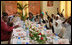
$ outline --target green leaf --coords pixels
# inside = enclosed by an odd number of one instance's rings
[[[22,5],[19,4],[21,3],[17,3],[18,8],[17,6],[17,8],[21,10],[22,10]]]
[[[22,9],[23,9],[29,4],[25,4]]]

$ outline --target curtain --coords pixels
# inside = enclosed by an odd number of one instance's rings
[[[71,1],[60,1],[60,14],[64,8],[63,14],[65,18],[67,18],[71,16]]]

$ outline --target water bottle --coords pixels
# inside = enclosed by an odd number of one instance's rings
[[[33,23],[34,21],[34,17],[32,21]]]
[[[39,27],[38,23],[37,25],[36,23],[36,27]]]
[[[46,26],[43,27],[46,28]]]
[[[18,36],[17,44],[21,44],[20,36],[19,38]]]
[[[55,37],[54,38],[55,42],[58,43],[58,37],[57,39],[58,34],[54,34],[57,36]]]
[[[29,28],[27,28],[26,35],[26,37],[29,37]]]
[[[26,40],[29,40],[29,30],[27,30],[26,33]]]
[[[25,22],[23,25],[23,29],[25,30]]]
[[[29,44],[27,41],[26,44]]]
[[[46,28],[44,28],[44,31],[46,31]]]
[[[58,43],[58,38],[54,38],[54,39],[56,43],[57,45]]]
[[[46,28],[44,28],[44,32],[47,37]]]

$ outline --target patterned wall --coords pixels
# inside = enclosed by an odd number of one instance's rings
[[[60,3],[59,1],[53,1],[53,6],[52,7],[48,7],[47,5],[47,1],[43,1],[42,4],[42,8],[43,6],[42,11],[45,12],[47,11],[49,16],[51,16],[51,14],[53,14],[57,15],[57,8],[61,7],[60,6],[59,7]],[[44,18],[46,18],[46,14],[45,13]]]
[[[40,1],[30,1],[28,2],[29,4],[29,12],[32,12],[35,16],[38,12],[39,15],[40,11]]]
[[[17,1],[5,1],[5,10],[8,14],[9,15],[15,14],[17,11]]]
[[[8,15],[11,15],[16,13],[17,11],[17,1],[4,1],[5,4],[5,8],[4,6],[6,13],[7,11]],[[40,11],[40,1],[28,1],[29,5],[29,12],[32,12],[35,16],[38,12],[39,15]]]

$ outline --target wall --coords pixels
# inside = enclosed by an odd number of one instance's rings
[[[29,5],[29,12],[33,13],[33,15],[40,14],[40,1],[28,1]]]
[[[71,1],[67,1],[67,15],[68,17],[67,18],[71,16]]]
[[[15,14],[17,11],[17,1],[3,1],[2,4],[2,10],[3,12],[7,12],[9,16]]]
[[[1,18],[2,16],[2,0],[1,2]]]
[[[65,11],[66,7],[64,6],[66,6],[66,2],[64,1],[60,1],[60,14],[64,8],[63,14],[65,18],[66,16],[65,17],[66,12],[65,14],[66,9]]]
[[[6,11],[5,10],[5,1],[1,1],[2,5],[1,8],[2,6],[2,12]]]
[[[43,1],[42,3],[41,1],[42,6],[42,10],[43,12],[48,11],[48,13],[51,17],[51,14],[55,14],[56,16],[57,12],[57,8],[59,8],[59,3],[61,2],[57,1],[54,1],[53,3],[53,7],[47,7],[47,1]],[[46,17],[46,16],[45,15],[45,17]]]
[[[42,11],[46,12],[45,11],[48,11],[48,13],[51,16],[52,13],[54,13],[56,15],[57,12],[57,7],[59,7],[59,1],[54,1],[54,4],[53,7],[47,7],[47,1],[40,1],[41,2],[40,6],[41,6]],[[5,11],[5,6],[4,6],[4,3],[2,4],[3,5],[3,8],[2,9],[3,11]],[[23,2],[25,3],[25,2],[28,3],[28,1]],[[20,3],[20,0],[19,3]],[[18,1],[17,1],[18,2]],[[14,9],[13,10],[14,10]],[[28,9],[27,10],[28,10]],[[28,11],[27,12],[28,12]]]
[[[60,13],[64,8],[63,14],[66,19],[70,17],[71,15],[71,1],[60,1]]]

